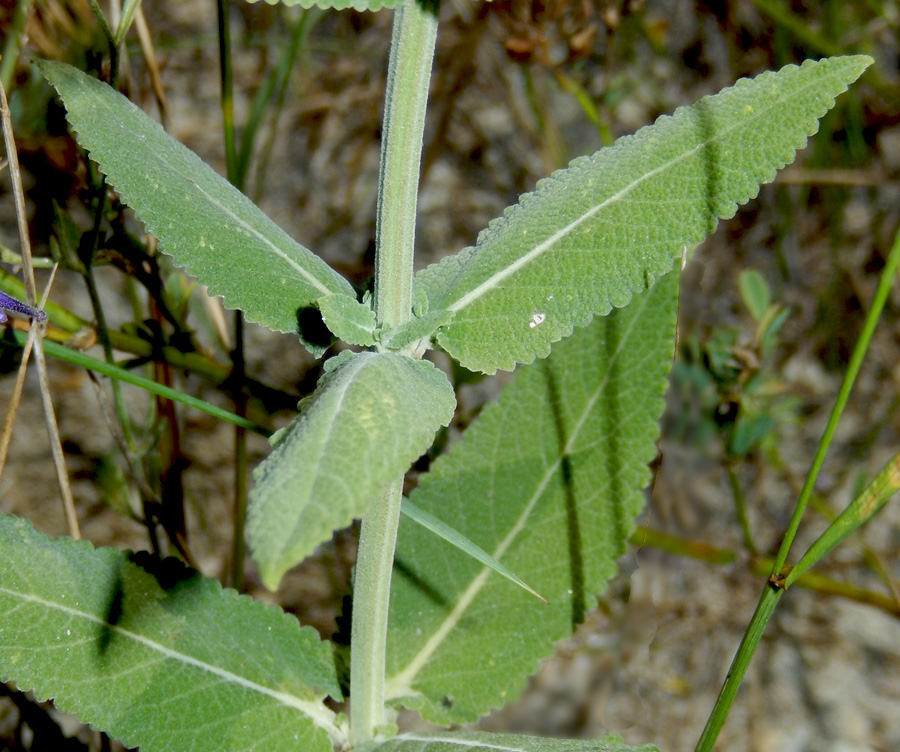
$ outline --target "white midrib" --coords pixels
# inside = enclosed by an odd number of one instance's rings
[[[605,208],[620,201],[643,183],[694,155],[695,153],[724,138],[732,131],[749,128],[753,122],[782,103],[783,98],[774,102],[768,107],[759,108],[753,118],[724,128],[714,135],[673,159],[644,174],[614,194],[590,209],[554,233],[508,266],[494,274],[472,290],[464,295],[448,306],[447,310],[455,314],[499,286],[507,279],[554,247],[557,243]]]
[[[330,288],[253,226],[234,213],[230,208],[224,205],[201,186],[192,177],[183,175],[181,171],[164,158],[162,154],[155,150],[148,149],[147,153],[151,154],[159,162],[175,174],[182,177],[194,186],[200,194],[229,217],[243,230],[269,248],[273,254],[285,262],[295,270],[311,285],[324,295],[344,292]],[[139,141],[146,144],[142,133],[132,130],[124,119],[117,118],[123,127],[127,131]],[[273,221],[266,217],[279,232],[283,232]],[[192,156],[196,156],[182,144],[175,142],[182,148],[187,150]],[[226,185],[233,187],[217,174],[215,175]],[[105,109],[105,105],[97,98],[98,106]],[[296,243],[301,252],[307,250]],[[307,251],[313,259],[318,259],[311,252]],[[140,110],[136,106],[129,102],[133,108]]]
[[[112,624],[105,620],[86,612],[32,595],[19,592],[0,587],[0,593],[27,603],[37,604],[45,608],[52,609],[101,626],[112,633],[134,641],[158,653],[164,657],[201,670],[251,691],[270,697],[283,705],[297,710],[312,720],[316,726],[326,731],[334,742],[344,742],[344,734],[335,723],[335,715],[321,703],[306,701],[289,694],[269,688],[221,668],[176,651],[139,634]]]
[[[491,571],[488,567],[484,567],[472,580],[444,621],[413,658],[404,670],[386,679],[386,695],[388,699],[403,697],[414,693],[412,686],[415,678],[460,620],[486,583]],[[619,345],[610,358],[606,374],[588,401],[565,446],[555,462],[548,466],[544,475],[513,526],[491,555],[499,561],[525,527],[532,512],[542,496],[548,484],[555,475],[564,457],[569,454],[597,401],[601,396],[617,359],[629,341],[630,333],[640,317],[639,313],[631,319],[629,327],[620,338]],[[646,307],[648,296],[644,294],[636,304],[642,308]]]
[[[450,734],[443,736],[432,734],[427,735],[411,733],[399,736],[395,739],[401,743],[408,741],[424,742],[428,744],[437,743],[460,747],[465,750],[480,749],[496,752],[524,752],[521,746],[511,746],[495,741],[474,740],[463,735],[457,736]]]

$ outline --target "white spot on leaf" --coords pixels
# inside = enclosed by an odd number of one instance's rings
[[[545,321],[547,317],[546,313],[540,312],[533,314],[529,322],[529,328],[533,329],[540,325]]]

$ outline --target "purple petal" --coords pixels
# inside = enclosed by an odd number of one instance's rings
[[[46,320],[47,316],[45,312],[31,307],[25,304],[1,291],[0,292],[0,323],[6,321],[7,317],[2,309],[19,313],[31,317],[38,322],[42,322]]]

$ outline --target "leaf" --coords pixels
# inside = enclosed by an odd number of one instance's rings
[[[324,9],[334,9],[338,10],[351,9],[358,11],[377,11],[383,9],[393,9],[407,0],[264,0],[271,5],[282,4],[288,6],[298,5],[303,8],[309,9],[315,6]],[[248,0],[253,3],[258,0]]]
[[[14,681],[23,690],[33,690],[40,700],[53,698],[57,707],[145,752],[187,750],[277,752],[293,749],[328,752],[345,737],[333,713],[321,703],[326,693],[340,699],[331,648],[309,627],[299,628],[294,617],[207,580],[175,560],[160,561],[148,554],[129,554],[68,539],[55,540],[35,531],[27,520],[0,515],[0,681]]]
[[[520,370],[496,403],[488,406],[447,454],[435,461],[410,497],[417,506],[448,523],[539,591],[551,604],[543,605],[446,543],[401,518],[392,583],[387,662],[387,696],[393,704],[416,708],[429,722],[468,722],[516,697],[542,658],[553,653],[555,642],[570,635],[613,574],[644,501],[642,491],[651,477],[646,464],[654,457],[668,369],[672,359],[677,296],[677,274],[669,274],[631,304],[556,345],[549,359]]]
[[[321,259],[289,237],[252,202],[128,100],[103,83],[67,65],[50,61],[37,61],[38,68],[59,93],[79,142],[88,151],[120,196],[159,241],[160,248],[210,288],[211,294],[222,295],[227,306],[244,310],[247,319],[278,331],[298,333],[298,312],[323,296],[335,294],[356,299],[351,285]],[[310,350],[320,356],[324,349],[306,342]]]
[[[760,321],[766,313],[771,301],[771,293],[768,285],[761,273],[754,269],[741,271],[738,278],[740,293],[744,303],[755,320]]]
[[[361,303],[344,295],[330,295],[315,301],[329,330],[337,337],[346,343],[366,347],[374,345],[376,320],[375,314],[371,307]]]
[[[829,526],[807,551],[786,577],[784,584],[785,589],[816,564],[838,545],[881,510],[889,500],[900,488],[900,453],[897,453],[866,488]]]
[[[407,322],[393,329],[386,331],[381,338],[382,343],[387,347],[393,349],[399,349],[405,347],[434,333],[438,328],[447,324],[452,320],[452,315],[447,311],[437,311],[432,313],[426,313],[420,316],[415,316]]]
[[[373,752],[444,752],[659,752],[658,748],[652,745],[633,747],[625,745],[620,737],[611,735],[599,740],[566,740],[507,734],[494,734],[486,732],[467,731],[463,732],[412,733],[395,737],[384,743],[373,748]]]
[[[693,247],[716,227],[717,218],[732,218],[738,205],[757,195],[759,184],[772,180],[818,128],[818,118],[834,105],[834,99],[873,62],[868,56],[832,58],[766,73],[686,107],[588,157],[582,157],[544,181],[481,232],[476,245],[421,271],[415,280],[428,296],[431,311],[448,310],[455,317],[438,332],[438,343],[468,369],[490,373],[547,356],[551,343],[570,335],[574,326],[585,326],[594,316],[628,304],[632,296],[670,269],[685,247]]]
[[[274,591],[284,573],[314,551],[315,547],[332,537],[334,531],[349,525],[354,518],[361,517],[380,491],[428,449],[438,429],[451,421],[456,403],[453,389],[445,375],[428,362],[418,361],[394,353],[344,353],[326,363],[327,371],[299,415],[285,432],[280,432],[271,455],[255,471],[248,515],[248,539],[264,583]]]
[[[404,498],[401,505],[401,512],[415,522],[488,567],[545,603],[548,603],[541,595],[496,560],[463,536],[455,529],[420,509]]]

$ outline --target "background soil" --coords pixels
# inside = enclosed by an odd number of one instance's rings
[[[900,218],[897,3],[786,3],[814,36],[811,40],[748,3],[628,2],[444,3],[426,144],[417,251],[420,266],[473,242],[479,229],[554,168],[601,146],[601,135],[560,81],[576,80],[596,103],[611,135],[625,134],[746,75],[822,54],[822,40],[843,51],[866,51],[876,57],[877,79],[858,83],[807,153],[697,250],[683,278],[681,338],[708,341],[715,329],[737,327],[749,341],[754,325],[738,295],[737,272],[757,268],[790,314],[769,369],[785,406],[767,443],[736,465],[759,551],[772,552],[791,512]],[[712,565],[641,546],[626,556],[597,613],[546,663],[523,698],[482,721],[485,728],[588,738],[612,730],[633,744],[653,742],[665,750],[693,749],[765,580],[749,571],[719,439],[674,427],[707,425],[708,396],[672,389],[654,495],[639,523],[738,553],[734,564]],[[327,13],[316,25],[291,79],[289,94],[277,121],[268,168],[253,177],[263,210],[295,237],[363,286],[370,277],[381,105],[391,14]],[[797,589],[781,602],[722,736],[720,750],[837,751],[900,750],[900,600],[888,611]],[[149,0],[143,5],[163,67],[171,132],[223,173],[215,9],[209,2]],[[817,489],[830,508],[837,509],[898,450],[898,292],[894,292]],[[146,529],[109,508],[96,475],[99,467],[118,454],[85,372],[52,362],[52,388],[84,535],[96,544],[147,549]],[[231,540],[232,429],[202,414],[181,409],[191,546],[205,575],[223,578]],[[45,533],[65,534],[35,382],[29,379],[0,493],[0,509],[30,518]],[[261,589],[248,558],[248,590],[278,602],[326,636],[334,632],[352,564],[355,533],[349,531],[292,574],[274,596]],[[232,16],[238,123],[285,41],[298,10],[242,4]],[[893,504],[867,529],[831,556],[821,571],[860,587],[889,592],[870,564],[874,555],[896,587],[900,574],[900,506]],[[288,394],[301,395],[315,366],[296,341],[250,326],[246,337],[249,374]],[[100,282],[111,327],[132,319],[119,272],[101,268]],[[77,275],[63,273],[51,297],[89,320],[91,308]],[[461,389],[459,426],[468,422],[497,385],[485,380]],[[62,181],[35,166],[31,180],[36,238],[48,236],[41,180]],[[139,51],[129,47],[132,97],[155,112]],[[0,734],[10,747],[21,734],[24,710],[0,698]],[[183,374],[178,386],[215,403],[229,404],[211,385]],[[11,196],[3,193],[0,240],[16,248]],[[78,41],[56,29],[57,58],[72,58]],[[824,517],[810,513],[799,551],[824,528]],[[49,153],[47,133],[21,139],[31,154]],[[149,401],[137,390],[125,389],[131,411],[145,415]],[[97,745],[73,720],[53,714],[67,733]],[[91,29],[90,13],[73,0],[64,13]],[[7,405],[14,375],[0,376],[0,405]],[[265,456],[266,441],[252,436],[251,464]],[[41,22],[53,28],[50,4],[37,4]],[[16,85],[35,86],[23,64]],[[291,419],[287,411],[270,416],[276,428]],[[421,723],[404,713],[403,724]]]

